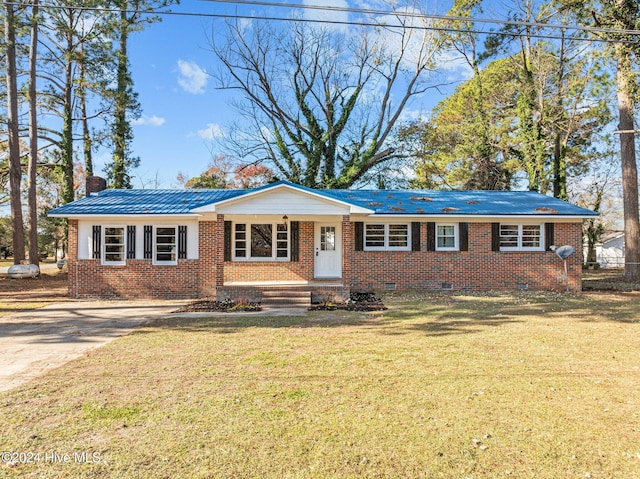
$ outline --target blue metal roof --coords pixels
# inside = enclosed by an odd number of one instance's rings
[[[595,216],[599,215],[590,210],[573,205],[567,202],[531,191],[471,191],[449,190],[326,190],[327,194],[340,200],[375,210],[375,214],[420,215],[465,215],[482,216],[505,215],[526,215]]]
[[[587,217],[598,216],[594,212],[548,196],[529,191],[469,191],[447,190],[317,190],[283,181],[250,190],[218,190],[204,189],[170,190],[106,190],[52,210],[49,214],[58,216],[93,215],[156,215],[189,214],[194,209],[215,203],[283,185],[325,197],[372,210],[377,214],[396,215],[423,215],[432,216],[449,215],[494,216],[499,215],[512,216],[566,216]]]
[[[189,214],[193,209],[245,194],[248,190],[225,190],[203,189],[165,190],[107,189],[51,210],[48,214],[58,216],[91,215],[160,215]]]

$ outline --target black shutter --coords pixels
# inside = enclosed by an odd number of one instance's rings
[[[491,236],[492,251],[500,251],[500,223],[491,223],[491,227],[492,237]]]
[[[435,222],[427,222],[427,251],[435,251],[436,249],[436,229]]]
[[[554,243],[554,223],[545,223],[545,250],[547,251],[551,251],[550,247],[555,244]]]
[[[468,236],[469,224],[465,222],[461,222],[459,225],[459,251],[468,251]]]
[[[179,225],[178,228],[178,259],[187,259],[187,225]]]
[[[413,251],[420,251],[421,247],[420,242],[420,231],[421,223],[419,222],[412,222],[411,225],[412,250]]]
[[[232,221],[224,221],[224,261],[231,261],[232,257],[231,243],[232,231]]]
[[[364,241],[364,222],[354,222],[354,247],[355,251],[363,251]]]
[[[127,259],[135,259],[136,255],[136,225],[128,225],[127,228]]]
[[[144,248],[143,255],[144,259],[152,259],[153,255],[153,227],[150,225],[144,225]]]
[[[101,225],[94,225],[93,228],[93,251],[92,253],[93,259],[100,259],[101,255]]]
[[[290,224],[290,258],[292,262],[299,262],[299,221],[291,221]]]

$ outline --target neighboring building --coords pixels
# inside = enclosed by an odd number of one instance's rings
[[[625,239],[624,232],[618,231],[610,231],[605,233],[600,243],[596,244],[596,261],[602,268],[609,268],[624,267],[625,259]]]
[[[319,297],[347,297],[350,291],[406,289],[427,290],[496,290],[513,289],[563,290],[565,286],[563,263],[553,252],[550,246],[572,245],[577,253],[568,260],[570,290],[580,292],[582,259],[581,221],[597,215],[593,212],[535,192],[462,191],[315,190],[282,181],[250,190],[104,190],[50,211],[51,216],[69,218],[69,289],[71,297],[125,297],[190,298],[212,296],[260,300],[262,293],[276,286],[303,289]]]

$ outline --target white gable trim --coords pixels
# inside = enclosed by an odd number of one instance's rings
[[[254,201],[261,197],[272,195],[279,190],[291,193],[307,199],[322,203],[334,210],[330,213],[359,214],[374,214],[373,210],[332,198],[288,184],[278,184],[271,187],[264,188],[236,197],[224,200],[197,208],[190,211],[193,213],[201,214],[214,212],[224,214],[232,214],[247,213],[256,214],[255,208],[256,204]],[[263,214],[280,213],[288,211],[279,209],[272,211],[264,211]],[[307,214],[328,214],[327,210],[319,213],[310,212]],[[248,202],[245,212],[240,205]],[[289,205],[290,210],[296,205]],[[261,202],[261,206],[269,208]]]

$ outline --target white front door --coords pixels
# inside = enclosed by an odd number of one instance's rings
[[[315,223],[315,243],[314,247],[315,251],[315,259],[314,276],[317,278],[342,278],[342,252],[341,223]]]

